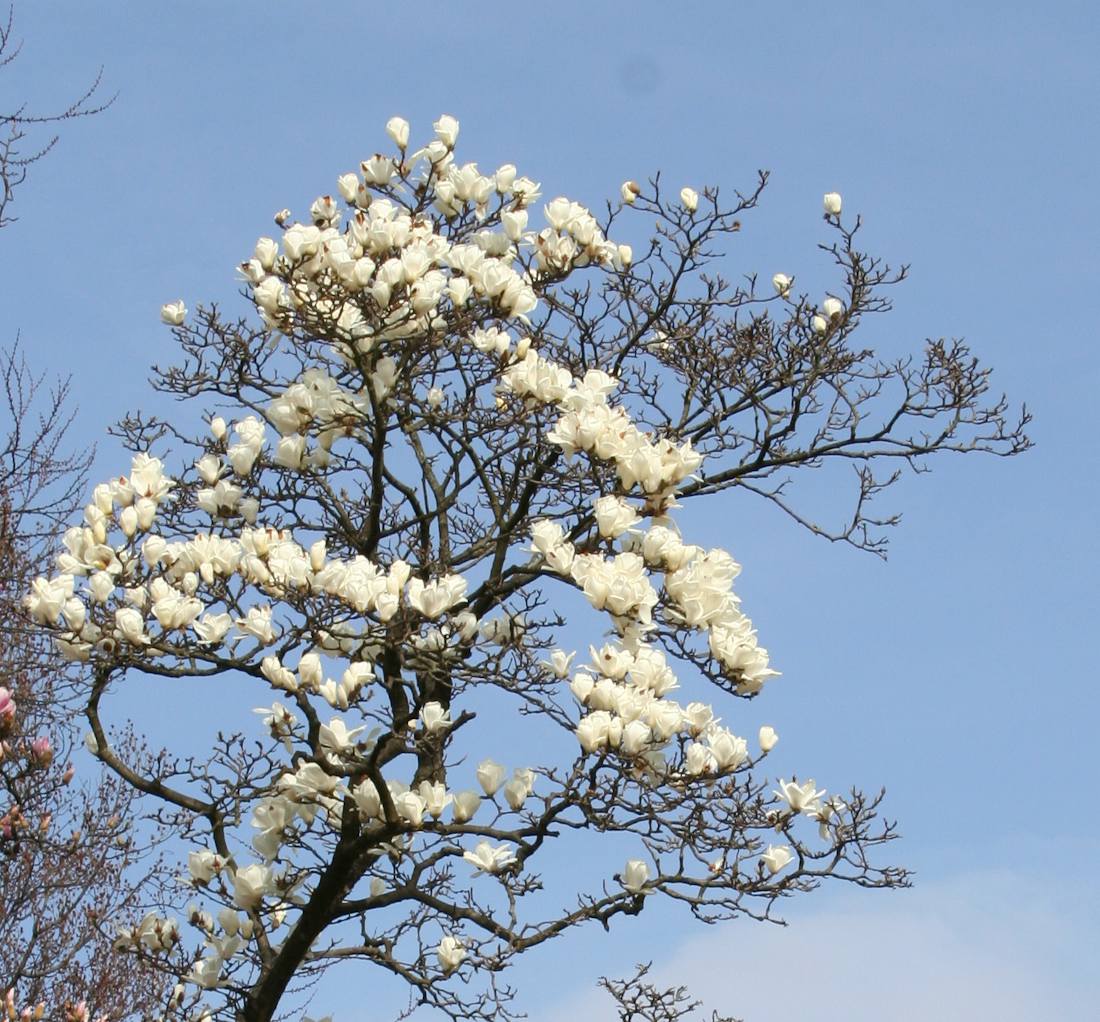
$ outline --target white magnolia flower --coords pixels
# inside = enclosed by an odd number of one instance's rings
[[[223,465],[221,459],[215,454],[207,453],[197,461],[195,467],[203,481],[209,486],[213,486],[218,480],[223,469]]]
[[[297,670],[301,684],[308,688],[313,689],[320,685],[323,680],[323,667],[319,656],[315,653],[306,653],[300,658]]]
[[[504,781],[506,771],[502,765],[490,759],[486,759],[479,763],[476,773],[477,779],[487,797],[493,797]]]
[[[56,622],[68,600],[74,595],[74,577],[70,574],[64,574],[51,579],[40,577],[34,580],[30,594],[24,600],[25,605],[35,621],[40,624],[52,624]],[[103,585],[108,587],[108,594],[114,587],[113,579],[105,573],[98,573],[90,580],[94,583],[98,575],[102,575],[104,579]]]
[[[135,645],[148,645],[151,640],[145,632],[145,624],[144,619],[140,611],[133,607],[126,607],[115,610],[115,620],[117,633],[126,641]]]
[[[431,701],[424,704],[418,717],[421,727],[427,732],[433,734],[447,730],[452,724],[447,710],[439,702]]]
[[[319,730],[319,743],[326,752],[335,755],[347,753],[354,748],[356,737],[366,729],[365,725],[349,729],[344,721],[338,717],[333,717],[328,724],[321,724]]]
[[[725,770],[737,769],[748,757],[746,741],[742,738],[735,736],[723,728],[716,728],[707,734],[707,741],[716,763],[719,768]]]
[[[405,119],[399,116],[394,116],[389,119],[385,127],[386,132],[400,150],[404,151],[407,147],[410,133],[410,125]]]
[[[476,846],[474,850],[465,852],[463,856],[465,860],[475,867],[475,871],[490,873],[496,872],[515,859],[513,851],[505,845],[492,846],[487,840],[482,840]]]
[[[400,817],[414,827],[422,826],[424,812],[426,808],[425,800],[417,793],[412,791],[405,791],[393,798],[394,808]]]
[[[456,605],[464,601],[467,585],[466,579],[459,575],[448,575],[426,584],[419,578],[410,579],[407,585],[406,596],[409,605],[429,619],[435,619]]]
[[[622,886],[628,891],[634,894],[640,894],[649,878],[649,872],[647,864],[643,860],[631,859],[626,862],[621,879]]]
[[[825,193],[823,200],[823,206],[825,214],[829,216],[836,216],[840,214],[842,209],[842,198],[840,194],[836,192]]]
[[[610,714],[604,710],[596,710],[588,714],[580,720],[576,729],[577,738],[584,752],[591,754],[607,747],[611,740],[613,720]],[[618,721],[620,729],[622,723]]]
[[[193,597],[186,597],[176,592],[170,592],[155,601],[152,605],[152,611],[163,629],[168,630],[184,628],[192,624],[204,608],[200,600]]]
[[[161,310],[161,317],[162,321],[169,325],[178,326],[182,325],[185,320],[187,313],[187,309],[182,299],[162,305]]]
[[[503,195],[511,192],[517,177],[518,170],[514,164],[507,163],[502,165],[495,173],[493,178],[496,191]]]
[[[433,125],[437,137],[449,150],[454,148],[459,132],[459,122],[452,116],[444,114]]]
[[[155,568],[161,561],[168,549],[168,541],[161,536],[147,536],[141,546],[141,553],[142,559],[151,568]]]
[[[772,279],[773,286],[777,294],[782,297],[787,297],[790,293],[792,283],[792,278],[783,273],[776,273]]]
[[[595,681],[590,675],[583,672],[578,672],[573,678],[570,683],[570,689],[579,702],[583,704],[587,704],[595,688]]]
[[[436,819],[441,818],[446,807],[453,802],[454,796],[447,792],[445,784],[437,782],[422,781],[416,790],[424,804],[425,811]]]
[[[208,884],[215,874],[221,871],[224,865],[223,860],[214,852],[206,850],[190,852],[188,856],[188,868],[192,884],[203,885]]]
[[[697,192],[693,189],[689,187],[684,187],[680,193],[680,199],[681,203],[688,212],[694,213],[698,206],[699,197]]]
[[[693,735],[699,735],[715,721],[713,709],[710,705],[697,701],[693,701],[684,708],[683,715]]]
[[[272,611],[269,605],[251,607],[244,618],[237,618],[235,623],[239,631],[247,635],[251,635],[265,645],[273,643],[277,635],[272,618]]]
[[[481,797],[477,792],[466,790],[453,794],[452,811],[454,822],[461,824],[469,821],[476,814],[481,802]]]
[[[364,780],[351,791],[362,819],[367,820],[383,817],[383,810],[381,800],[376,786],[369,780]]]
[[[149,498],[158,503],[166,497],[168,493],[175,485],[175,481],[166,477],[162,461],[146,453],[139,453],[132,458],[129,480],[120,479],[116,485],[116,495],[122,503],[128,503],[142,497]]]
[[[778,743],[778,735],[774,728],[768,725],[764,725],[759,729],[758,738],[758,742],[762,752],[767,753]]]
[[[447,935],[442,938],[437,950],[437,959],[445,974],[449,974],[457,969],[466,956],[466,949],[459,939],[451,935]]]
[[[785,845],[775,846],[769,845],[765,853],[760,858],[771,875],[778,873],[790,863],[794,857],[789,847]]]
[[[232,624],[232,619],[228,612],[216,615],[206,614],[192,623],[192,628],[203,643],[219,643],[228,632]]]
[[[571,664],[576,655],[575,652],[567,654],[562,650],[559,649],[552,652],[549,661],[542,661],[543,665],[550,669],[555,676],[560,679],[565,679],[568,675]]]
[[[705,745],[696,742],[690,744],[687,748],[684,762],[686,771],[691,775],[696,777],[716,772],[718,765],[713,751]]]
[[[189,974],[190,980],[203,989],[212,989],[216,987],[220,978],[223,961],[221,957],[217,955],[202,957],[194,963]]]
[[[606,538],[617,538],[635,525],[639,520],[636,510],[620,497],[612,495],[599,497],[595,504],[595,515],[600,535]]]
[[[504,797],[510,808],[516,811],[520,810],[530,793],[530,787],[521,779],[514,778],[505,783],[503,787]]]
[[[598,672],[609,678],[617,681],[622,680],[635,664],[635,657],[632,653],[613,644],[606,644],[597,651],[593,645],[589,647],[593,665]]]
[[[233,901],[237,907],[247,910],[259,907],[265,895],[273,892],[273,876],[271,868],[265,865],[254,863],[235,872],[232,878],[234,889]]]
[[[279,253],[278,243],[274,239],[267,237],[260,237],[257,242],[254,250],[253,257],[265,271],[271,272]]]
[[[628,722],[623,728],[620,749],[625,756],[637,756],[646,751],[653,738],[652,731],[649,725],[640,719],[636,719]]]
[[[800,785],[794,780],[788,782],[781,779],[779,783],[779,788],[773,792],[779,798],[786,802],[794,813],[806,812],[813,815],[818,808],[818,799],[825,794],[825,790],[817,790],[812,779]]]

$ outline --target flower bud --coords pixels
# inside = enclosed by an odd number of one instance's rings
[[[315,688],[323,682],[323,668],[319,657],[313,653],[306,653],[299,659],[298,672],[302,684],[311,689]]]
[[[261,266],[265,270],[270,272],[273,267],[278,254],[278,244],[272,239],[268,237],[261,237],[256,244],[254,252],[254,258]]]
[[[444,114],[433,125],[437,137],[449,150],[454,148],[459,132],[459,122],[452,116]]]
[[[122,529],[122,535],[129,539],[138,529],[138,510],[132,505],[129,507],[123,507],[119,515],[119,528]]]
[[[322,538],[314,542],[309,549],[309,557],[311,570],[315,572],[321,571],[325,564],[327,553],[327,545],[326,540]]]
[[[787,275],[783,273],[776,273],[772,279],[772,283],[775,290],[778,295],[785,298],[789,295],[792,283],[792,279]]]
[[[49,765],[53,758],[53,751],[49,739],[43,735],[34,739],[31,744],[31,753],[32,757],[37,764],[44,767]]]
[[[354,204],[358,193],[359,184],[359,180],[356,174],[352,173],[345,173],[338,178],[337,182],[339,191],[343,199],[350,204]],[[271,267],[263,267],[267,270]]]
[[[494,176],[494,184],[498,193],[503,194],[510,192],[517,175],[517,168],[512,164],[505,164],[498,169]]]
[[[641,190],[638,184],[632,180],[624,181],[621,187],[621,197],[623,202],[629,205],[633,204],[636,198],[640,193]]]
[[[504,767],[490,759],[486,759],[479,764],[476,773],[477,779],[486,795],[492,797],[504,782],[505,771]]]
[[[835,192],[825,193],[823,200],[823,206],[826,216],[837,216],[841,213],[842,207],[842,198],[840,194]]]
[[[455,793],[452,808],[454,821],[459,824],[467,822],[474,816],[481,802],[481,796],[475,792],[467,790]]]
[[[404,151],[407,147],[409,139],[410,127],[408,122],[403,118],[399,116],[394,116],[389,119],[385,129],[387,133],[400,150]]]
[[[527,226],[528,214],[526,210],[505,211],[501,216],[502,225],[507,236],[512,242],[518,242]]]
[[[699,197],[697,192],[689,187],[684,187],[680,193],[680,200],[685,209],[690,213],[694,213],[698,206]]]

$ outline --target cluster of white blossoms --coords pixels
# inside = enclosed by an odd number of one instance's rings
[[[67,531],[56,576],[36,579],[25,603],[35,621],[52,629],[60,649],[73,660],[216,657],[251,666],[273,692],[322,700],[337,713],[319,726],[312,757],[292,754],[309,746],[309,731],[279,699],[259,711],[269,737],[285,747],[289,764],[251,811],[253,862],[200,849],[188,858],[188,884],[223,898],[217,915],[194,911],[207,948],[189,977],[203,989],[217,986],[226,962],[252,938],[257,921],[278,927],[295,905],[294,847],[312,827],[339,831],[349,799],[365,831],[388,829],[390,853],[399,858],[420,830],[470,823],[486,798],[501,812],[521,813],[533,794],[536,773],[483,760],[476,769],[479,791],[386,778],[383,790],[354,771],[379,734],[339,714],[355,711],[379,676],[375,661],[396,622],[410,651],[456,662],[478,644],[489,647],[523,643],[524,622],[507,615],[480,621],[466,606],[468,580],[458,574],[427,574],[406,560],[331,556],[323,538],[300,544],[290,532],[261,525],[264,509],[249,492],[259,472],[273,468],[302,473],[328,465],[334,445],[380,413],[399,384],[401,339],[447,327],[443,313],[479,303],[498,319],[521,322],[536,307],[539,274],[552,281],[589,264],[622,268],[630,263],[629,249],[605,240],[593,215],[573,201],[558,197],[544,206],[545,228],[529,231],[527,219],[540,187],[508,165],[487,176],[453,158],[458,122],[445,116],[435,123],[435,139],[409,155],[407,123],[396,117],[387,125],[397,155],[375,155],[337,182],[346,210],[330,195],[316,199],[305,224],[280,214],[282,241],[262,237],[242,269],[262,319],[273,331],[320,334],[364,377],[359,392],[348,391],[322,369],[307,369],[284,389],[231,423],[213,416],[206,450],[183,481],[169,478],[161,461],[146,452],[134,456],[129,473],[96,487],[82,524]],[[596,495],[591,520],[571,540],[557,521],[535,521],[529,531],[536,562],[583,593],[593,608],[610,616],[617,638],[591,653],[591,665],[572,672],[573,654],[556,651],[545,666],[571,689],[582,710],[575,731],[583,755],[620,756],[637,777],[680,784],[727,775],[752,764],[747,741],[723,726],[710,705],[671,699],[679,684],[664,652],[646,640],[659,625],[703,634],[715,668],[739,694],[754,695],[774,672],[731,586],[741,568],[726,551],[685,544],[670,516],[677,492],[703,461],[691,445],[645,432],[614,397],[619,381],[597,368],[580,377],[539,353],[532,338],[481,326],[459,339],[497,368],[497,401],[510,400],[557,411],[545,438],[569,459],[581,455],[614,466],[619,492]],[[328,597],[346,609],[343,622],[315,628],[305,648],[272,650],[296,625],[280,601],[287,597]],[[450,742],[450,708],[427,700],[393,728],[408,742]],[[210,523],[184,539],[159,534],[160,512],[183,482]],[[120,944],[165,952],[179,940],[175,923],[150,917],[119,935]],[[476,877],[502,873],[516,861],[516,849],[482,839],[462,852]],[[782,782],[778,794],[792,810],[826,823],[834,807],[813,786]],[[436,951],[444,975],[463,965],[468,945],[448,933]],[[459,217],[489,218],[496,224],[452,245],[444,222]],[[651,889],[647,864],[632,858],[620,877],[625,891],[641,896]],[[444,221],[411,214],[397,197],[411,186],[422,189]],[[769,848],[760,861],[774,874],[792,860],[785,846]],[[187,309],[178,301],[161,310],[165,322],[182,329]],[[777,735],[767,726],[758,735],[762,755],[774,747]],[[437,383],[428,393],[427,406],[438,409],[446,395]],[[699,196],[686,188],[680,199],[693,212]],[[791,279],[777,274],[775,290],[786,295]],[[386,889],[375,876],[372,897]],[[629,182],[628,203],[640,192]]]
[[[563,413],[546,437],[569,458],[582,451],[597,459],[613,463],[625,491],[637,489],[656,507],[667,505],[675,494],[676,488],[698,468],[703,456],[693,449],[689,440],[677,445],[666,438],[656,438],[637,428],[624,406],[610,404],[609,398],[619,384],[615,378],[598,369],[589,370],[582,379],[574,379],[570,373],[528,349],[524,358],[513,363],[503,376],[503,385],[517,395],[530,401],[556,406]]]
[[[67,530],[57,576],[35,579],[25,602],[34,621],[57,628],[58,646],[72,659],[88,659],[96,649],[112,654],[121,643],[140,648],[147,657],[176,655],[189,630],[198,642],[211,645],[222,642],[232,631],[234,640],[252,639],[261,646],[271,646],[281,634],[269,603],[253,605],[239,618],[215,609],[222,597],[209,593],[234,578],[271,600],[290,592],[329,594],[359,613],[371,613],[383,625],[403,609],[428,621],[439,619],[465,601],[466,579],[449,574],[429,581],[411,577],[413,567],[399,559],[384,568],[361,555],[347,560],[327,557],[324,539],[303,548],[284,530],[249,526],[246,519],[237,538],[202,532],[187,540],[168,541],[154,532],[157,508],[174,486],[159,459],[141,453],[134,457],[130,474],[96,487],[94,501],[85,508],[84,525]],[[264,674],[275,687],[294,692],[301,686],[320,694],[333,689],[318,673],[316,655],[305,654],[296,675],[272,657],[264,659]],[[453,636],[468,639],[477,633],[478,621],[461,613],[452,615]],[[211,455],[205,455],[196,468],[204,480],[211,479]],[[350,666],[352,676],[372,671],[368,662]],[[363,683],[345,675],[344,695]],[[110,529],[121,533],[116,544],[108,542]],[[343,647],[334,636],[335,652]]]
[[[696,701],[682,705],[667,695],[680,686],[662,650],[640,644],[630,650],[619,644],[608,644],[598,650],[591,648],[592,665],[576,672],[569,681],[572,693],[586,711],[575,729],[579,743],[586,753],[614,752],[631,761],[636,771],[659,781],[678,776],[698,777],[733,772],[749,761],[747,741],[721,726],[710,705]]]
[[[750,620],[742,612],[731,585],[741,568],[726,551],[684,544],[668,517],[655,518],[644,534],[634,527],[641,517],[623,498],[612,495],[597,499],[595,516],[601,537],[619,540],[624,549],[607,558],[600,553],[578,553],[559,524],[543,519],[532,524],[532,549],[553,573],[573,579],[595,609],[609,612],[623,640],[636,650],[643,636],[653,628],[653,614],[659,596],[650,575],[660,574],[670,601],[663,614],[670,623],[707,633],[711,655],[724,674],[734,682],[738,693],[749,696],[759,691],[768,678],[779,674],[769,666],[767,650],[760,646]]]
[[[446,115],[435,123],[435,139],[415,152],[407,153],[408,126],[402,122],[389,132],[399,147],[396,156],[376,155],[362,163],[359,172],[340,176],[337,188],[347,210],[332,195],[321,196],[310,206],[310,223],[289,222],[289,214],[279,218],[285,229],[281,241],[262,237],[241,270],[264,322],[273,329],[290,330],[296,325],[325,332],[355,353],[367,354],[383,341],[398,339],[442,326],[440,311],[482,302],[507,316],[522,319],[538,305],[532,278],[519,260],[520,249],[529,251],[539,271],[557,276],[592,263],[612,267],[629,261],[629,250],[605,239],[595,218],[584,207],[563,197],[555,198],[543,208],[547,226],[537,232],[528,229],[529,209],[540,196],[539,186],[508,164],[485,176],[474,163],[459,164],[453,156],[459,123]],[[483,221],[493,211],[497,228],[478,231],[471,240],[453,245],[432,218],[412,215],[395,197],[412,180],[432,193],[434,209],[447,220],[470,214]],[[174,304],[163,313],[168,322],[182,322],[182,311]]]
[[[205,953],[196,961],[189,979],[207,990],[217,985],[227,962],[253,938],[256,918],[262,918],[269,933],[283,924],[294,901],[293,883],[288,880],[288,871],[276,868],[284,844],[308,830],[320,817],[334,830],[340,830],[345,800],[350,794],[365,830],[381,830],[387,821],[383,800],[373,781],[363,780],[350,787],[317,763],[303,762],[280,776],[273,796],[261,800],[252,813],[252,847],[264,860],[239,867],[208,849],[189,853],[187,884],[201,891],[220,881],[231,902],[215,915],[193,911],[189,920],[205,934]],[[481,808],[483,794],[472,790],[449,791],[444,783],[423,781],[414,789],[398,780],[386,780],[387,797],[410,832],[442,819],[449,808],[453,824],[467,824]],[[487,758],[477,766],[476,777],[485,797],[493,800],[499,791],[510,810],[519,811],[534,790],[535,773],[527,768],[516,768],[509,780],[504,766]],[[120,930],[118,947],[141,947],[156,951],[169,950],[180,939],[176,922],[149,916],[139,926]],[[463,856],[477,874],[495,874],[516,859],[511,847],[481,840]],[[342,720],[335,718],[321,728],[321,743],[333,765],[342,765],[341,757],[355,751],[353,743],[363,728],[348,729]],[[260,711],[272,733],[286,737],[294,735],[298,719],[280,702]],[[466,957],[465,947],[459,938],[449,934],[440,943],[436,957],[445,975],[455,970]],[[396,856],[411,848],[411,833],[391,840],[387,845]],[[385,895],[386,883],[376,876],[369,883],[371,898]],[[357,744],[359,752],[368,747],[374,734]],[[421,717],[433,715],[429,703]]]

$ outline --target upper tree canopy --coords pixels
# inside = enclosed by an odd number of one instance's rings
[[[304,223],[278,213],[279,239],[262,238],[241,270],[263,325],[175,302],[162,309],[184,352],[181,365],[156,372],[159,390],[204,403],[209,429],[195,438],[177,423],[131,414],[118,429],[135,453],[130,473],[97,487],[82,526],[68,532],[56,577],[37,580],[27,605],[70,657],[88,663],[86,707],[95,755],[169,814],[191,841],[194,939],[155,913],[121,934],[120,944],[188,978],[172,995],[169,1016],[267,1020],[301,1002],[286,996],[328,966],[347,959],[373,962],[454,1018],[507,1016],[510,992],[496,977],[513,956],[590,919],[607,925],[663,894],[705,919],[770,916],[775,901],[833,876],[871,887],[904,884],[904,871],[872,862],[873,848],[893,835],[875,816],[879,797],[826,795],[811,781],[767,780],[758,768],[777,738],[767,727],[751,742],[738,735],[733,697],[755,697],[776,673],[731,585],[741,568],[727,551],[696,546],[676,526],[677,506],[736,486],[761,494],[804,521],[787,481],[793,470],[848,458],[856,467],[852,515],[829,535],[878,551],[884,541],[865,501],[897,476],[893,466],[945,450],[1014,453],[1028,444],[1002,399],[986,402],[988,374],[959,343],[930,342],[922,356],[883,362],[853,338],[865,315],[888,308],[882,289],[904,276],[859,251],[837,194],[825,196],[825,224],[839,277],[832,293],[815,302],[780,272],[765,291],[720,275],[723,246],[760,198],[767,176],[728,203],[713,189],[665,195],[660,182],[626,183],[602,219],[564,197],[541,203],[539,185],[508,164],[489,176],[455,158],[458,122],[442,116],[428,145],[410,152],[408,124],[396,117],[386,126],[394,147],[338,179],[340,198],[318,197]],[[111,692],[145,677],[247,679],[263,702],[263,732],[228,721],[210,756],[139,767],[114,749],[108,725]],[[616,873],[585,852],[565,890],[534,873],[544,848],[587,848],[583,833],[600,833],[627,861]],[[545,753],[508,769],[484,756],[484,721],[531,729]],[[656,230],[644,251],[615,242],[625,218],[642,215]],[[580,661],[559,643],[592,628],[606,633]]]

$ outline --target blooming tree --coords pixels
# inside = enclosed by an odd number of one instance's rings
[[[145,851],[131,828],[136,792],[112,774],[98,779],[96,769],[75,773],[70,753],[80,733],[73,719],[74,665],[63,659],[48,637],[30,627],[22,611],[23,596],[36,574],[49,564],[59,532],[58,522],[71,515],[89,462],[86,454],[66,454],[64,440],[71,419],[64,382],[48,393],[15,349],[0,353],[0,387],[7,398],[5,432],[0,434],[0,732],[0,983],[1,1017],[44,1017],[84,1022],[92,1018],[139,1019],[161,991],[152,971],[112,952],[114,917],[141,904],[145,884],[134,871]],[[141,757],[135,742],[121,738],[128,755]]]
[[[886,362],[851,342],[863,318],[888,306],[882,290],[904,276],[862,253],[836,193],[824,197],[836,289],[819,302],[797,291],[790,275],[733,285],[709,268],[760,197],[766,178],[727,204],[714,188],[666,195],[659,180],[626,184],[601,218],[567,198],[540,199],[540,186],[508,164],[489,174],[455,156],[459,122],[445,115],[415,151],[405,120],[389,121],[390,152],[371,156],[297,220],[285,209],[240,269],[261,324],[174,302],[162,307],[184,357],[154,379],[164,393],[201,402],[206,429],[131,414],[117,428],[134,455],[128,473],[96,487],[82,524],[69,530],[53,576],[36,579],[26,607],[69,658],[86,665],[85,708],[93,753],[125,782],[165,809],[190,844],[185,879],[194,900],[186,927],[167,915],[124,924],[117,943],[176,977],[164,1017],[265,1021],[302,1003],[293,996],[326,968],[366,961],[406,983],[414,999],[456,1019],[509,1017],[509,991],[497,976],[518,955],[588,922],[609,926],[667,897],[702,919],[771,918],[777,901],[833,878],[872,888],[905,884],[906,873],[875,858],[894,830],[876,815],[881,795],[825,792],[811,780],[768,777],[764,763],[778,736],[767,724],[746,738],[744,705],[777,675],[733,587],[741,568],[728,551],[697,545],[677,527],[677,508],[729,489],[757,492],[804,521],[785,478],[793,468],[856,464],[852,515],[831,535],[877,551],[883,539],[866,501],[892,479],[875,467],[893,460],[917,466],[939,450],[1015,452],[1028,443],[1002,400],[986,401],[987,374],[960,343],[932,342],[921,358]],[[209,755],[140,766],[109,739],[115,692],[153,681],[188,686],[210,678],[253,689],[256,723],[225,725]],[[523,733],[506,766],[486,753],[504,729]],[[625,242],[639,215],[657,231],[637,255]],[[563,877],[553,867],[570,849],[583,851]],[[612,987],[622,1006],[650,987]]]

